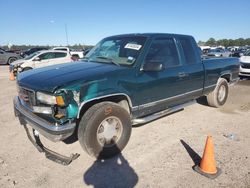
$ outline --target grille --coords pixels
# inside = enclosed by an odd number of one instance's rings
[[[32,108],[35,104],[35,92],[31,90],[29,90],[25,88],[19,87],[19,97],[24,105],[32,109]]]
[[[243,68],[250,69],[250,63],[241,63],[241,67]]]

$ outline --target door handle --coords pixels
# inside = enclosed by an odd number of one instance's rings
[[[178,73],[178,77],[183,78],[181,77],[186,77],[187,75],[187,74],[183,72],[179,72],[181,73]]]

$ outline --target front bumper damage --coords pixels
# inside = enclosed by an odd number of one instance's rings
[[[79,154],[71,154],[71,156],[70,157],[64,156],[49,149],[44,146],[41,141],[38,132],[50,140],[55,142],[56,141],[60,141],[65,139],[72,135],[74,132],[76,125],[75,123],[68,123],[64,125],[56,126],[50,123],[39,117],[25,108],[21,103],[21,102],[17,96],[14,100],[14,106],[15,116],[19,118],[20,124],[23,125],[29,139],[32,143],[38,150],[39,152],[43,152],[47,158],[55,162],[59,163],[63,165],[69,165],[71,162],[79,157]],[[33,135],[34,139],[29,132],[27,125],[28,124],[32,127],[33,133]]]

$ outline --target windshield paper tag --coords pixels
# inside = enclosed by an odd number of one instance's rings
[[[124,48],[126,48],[136,50],[141,50],[139,49],[143,46],[142,45],[129,43],[127,44],[126,44]]]

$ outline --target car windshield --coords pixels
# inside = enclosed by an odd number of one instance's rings
[[[91,61],[105,63],[113,63],[117,65],[133,65],[136,60],[138,57],[145,43],[146,39],[146,37],[140,36],[118,36],[114,37],[111,37],[104,39],[100,42],[92,49],[88,52],[84,59]]]
[[[34,52],[36,53],[33,53],[30,55],[24,58],[25,60],[29,60],[33,58],[35,56],[39,54],[39,52]]]
[[[249,50],[245,52],[244,56],[250,56],[250,50]]]

